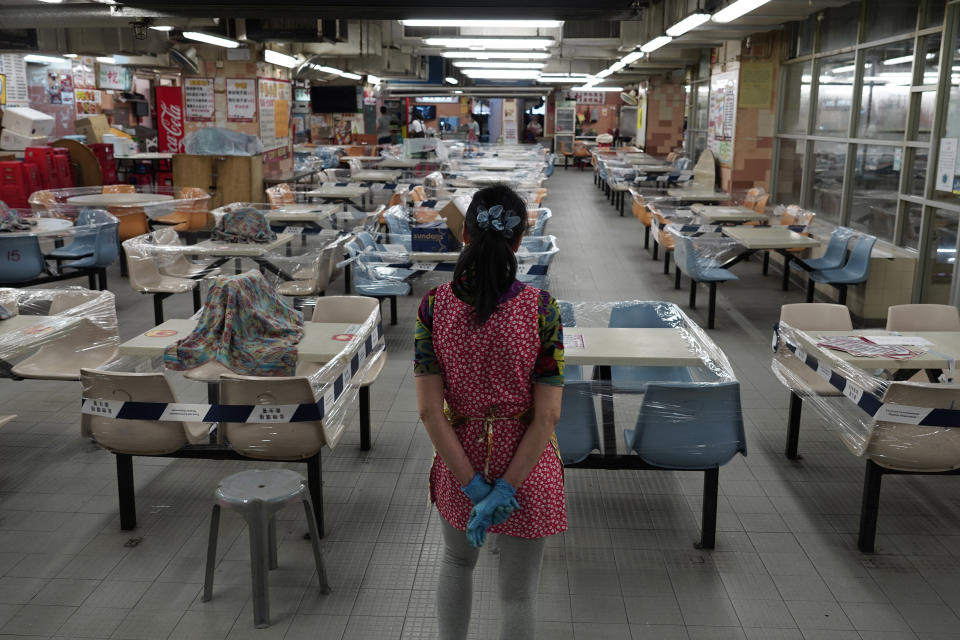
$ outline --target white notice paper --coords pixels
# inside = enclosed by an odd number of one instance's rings
[[[585,347],[584,335],[580,333],[564,333],[564,349],[584,349]]]
[[[916,336],[877,336],[871,335],[869,336],[862,336],[867,340],[875,344],[880,345],[907,346],[933,346],[932,342],[922,337]]]
[[[939,157],[936,184],[936,190],[951,192],[953,188],[956,166],[958,138],[942,138],[940,143]]]

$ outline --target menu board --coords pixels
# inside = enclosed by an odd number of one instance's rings
[[[261,142],[266,150],[287,146],[289,140],[290,105],[292,101],[292,88],[289,81],[262,78],[257,81],[260,134]]]
[[[79,56],[71,61],[74,88],[96,88],[96,75],[94,71],[96,62],[94,56]]]
[[[199,78],[187,77],[184,82],[184,90],[185,120],[190,121],[201,121],[210,122],[214,121],[215,111],[214,78]]]
[[[94,89],[75,89],[74,93],[75,97],[76,109],[78,117],[82,117],[102,113],[102,91]]]
[[[504,99],[502,105],[502,117],[503,127],[502,132],[504,143],[514,143],[518,141],[517,104],[516,99]]]
[[[2,54],[0,58],[0,74],[5,75],[4,84],[6,105],[16,107],[29,107],[28,82],[27,83],[26,65],[21,54]]]
[[[710,82],[710,91],[708,125],[708,146],[715,155],[721,166],[731,167],[733,163],[734,142],[739,75],[738,71],[712,74]]]
[[[126,91],[130,90],[132,82],[132,76],[129,68],[119,65],[103,63],[98,63],[98,79],[97,84],[98,88],[106,89]]]
[[[226,78],[226,87],[227,120],[231,122],[253,122],[257,115],[257,80],[252,78]]]

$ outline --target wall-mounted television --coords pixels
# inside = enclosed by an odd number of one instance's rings
[[[315,86],[310,89],[311,109],[313,113],[354,113],[359,111],[359,88],[355,86]]]
[[[436,106],[432,105],[418,105],[411,108],[415,113],[419,112],[423,120],[432,120],[436,119]]]

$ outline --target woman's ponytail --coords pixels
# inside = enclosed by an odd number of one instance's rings
[[[500,297],[506,293],[515,280],[517,271],[517,261],[514,248],[527,227],[526,205],[516,192],[505,185],[499,184],[482,189],[476,193],[467,211],[464,224],[471,241],[462,251],[455,268],[452,286],[456,294],[462,299],[469,300],[474,308],[478,325],[485,323],[496,310]]]

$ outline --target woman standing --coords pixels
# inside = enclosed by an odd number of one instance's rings
[[[502,615],[500,640],[534,637],[536,599],[545,538],[567,529],[562,465],[553,434],[560,413],[564,364],[561,321],[556,301],[548,293],[516,281],[516,256],[526,224],[526,205],[510,188],[498,185],[477,191],[466,214],[464,233],[465,247],[457,263],[452,281],[428,292],[421,301],[415,333],[415,369],[419,413],[437,452],[430,474],[430,495],[440,514],[445,549],[438,582],[437,611],[441,639],[465,639],[469,625],[472,596],[472,573],[487,533],[501,533],[499,591]]]

